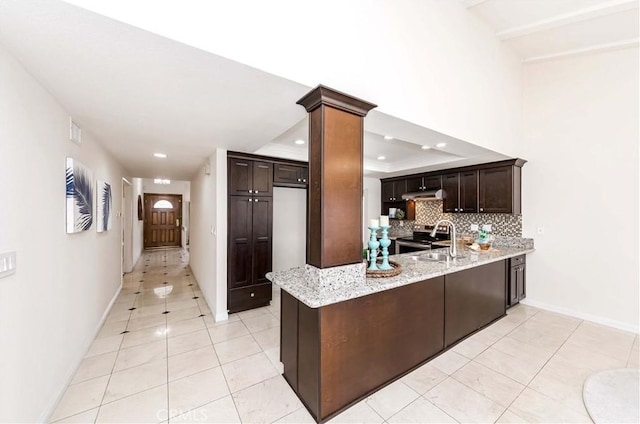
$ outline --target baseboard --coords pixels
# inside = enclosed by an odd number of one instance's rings
[[[558,313],[580,319],[607,326],[621,330],[638,334],[640,333],[640,326],[636,326],[623,322],[606,318],[561,307],[529,299],[523,299],[520,303],[530,306],[549,311]]]
[[[216,313],[214,318],[215,322],[225,321],[228,320],[229,317],[228,312],[225,311],[225,312]]]
[[[122,289],[122,285],[121,283],[115,294],[112,298],[107,307],[93,333],[85,345],[85,347],[82,351],[81,356],[74,361],[74,365],[69,370],[63,386],[54,397],[45,410],[37,419],[37,423],[48,423],[56,408],[63,396],[67,388],[70,384],[76,372],[89,349],[102,327],[106,320]]]

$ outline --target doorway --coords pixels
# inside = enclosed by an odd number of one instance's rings
[[[177,247],[181,247],[182,219],[182,195],[144,193],[145,210],[144,229],[144,248]]]

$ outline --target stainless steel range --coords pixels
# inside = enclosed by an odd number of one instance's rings
[[[412,237],[401,237],[396,239],[395,248],[395,254],[414,252],[418,251],[431,249],[433,242],[450,240],[450,229],[448,225],[438,226],[435,237],[431,237],[430,233],[434,229],[434,225],[415,225]]]

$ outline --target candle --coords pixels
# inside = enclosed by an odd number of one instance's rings
[[[380,224],[380,226],[389,226],[389,216],[381,215],[379,220]]]
[[[378,228],[379,226],[379,221],[376,219],[372,219],[371,218],[369,227],[374,228]]]

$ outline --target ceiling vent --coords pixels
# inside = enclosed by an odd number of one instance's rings
[[[70,140],[79,145],[81,145],[82,141],[82,130],[80,126],[75,123],[71,117],[70,118]]]

